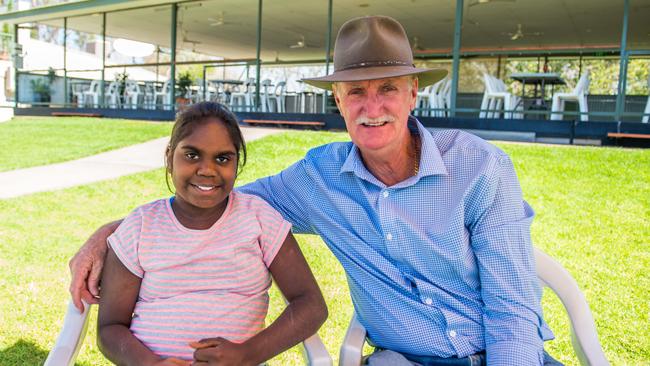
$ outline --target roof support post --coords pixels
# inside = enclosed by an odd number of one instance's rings
[[[627,75],[628,58],[627,47],[628,17],[629,19],[629,0],[624,0],[623,24],[621,36],[619,77],[618,82],[618,92],[616,100],[616,120],[620,121],[625,108],[625,99]]]
[[[175,93],[176,55],[176,49],[177,27],[177,17],[178,7],[177,3],[173,3],[171,11],[171,52],[170,68],[169,91],[169,101],[170,99],[172,113],[176,114],[175,113]]]
[[[22,55],[18,55],[16,50],[19,43],[19,31],[18,33],[19,28],[19,24],[17,22],[13,27],[14,48],[13,52],[14,56],[14,76],[13,74],[14,80],[14,108],[18,108],[19,92],[19,82],[18,84],[19,74],[18,66],[16,61],[19,56],[22,57]]]
[[[329,74],[330,63],[331,45],[332,28],[333,16],[333,0],[328,0],[328,18],[327,22],[326,45],[325,55],[326,65],[326,70],[325,75]],[[328,90],[325,90],[323,94],[322,109],[322,113],[327,113],[327,104],[329,92]]]
[[[64,94],[64,107],[68,107],[69,99],[67,73],[67,22],[68,18],[65,16],[63,20],[64,22],[63,52],[63,62],[64,80],[63,78],[64,84],[63,88]]]
[[[101,58],[102,66],[101,72],[100,91],[100,105],[103,105],[105,100],[105,79],[106,57],[106,22],[107,16],[105,11],[102,15],[102,25],[101,23],[102,31],[102,60]]]
[[[452,55],[453,60],[452,64],[450,110],[449,117],[455,117],[456,113],[456,107],[458,88],[460,54],[461,34],[463,15],[464,0],[456,0],[456,12],[454,28],[454,35]]]
[[[261,53],[262,31],[262,10],[263,0],[258,0],[258,6],[257,29],[257,39],[256,62],[256,77],[255,100],[254,105],[256,112],[260,105],[260,88],[261,66]]]

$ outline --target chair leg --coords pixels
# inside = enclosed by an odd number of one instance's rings
[[[551,116],[551,120],[561,120],[562,118],[562,114],[556,113],[554,112],[557,112],[564,111],[563,104],[562,102],[562,109],[561,106],[560,100],[559,96],[553,96],[552,101],[552,105],[551,112],[552,112]]]
[[[578,101],[579,105],[579,109],[581,113],[580,118],[581,121],[588,121],[588,108],[586,95],[582,95],[584,96],[579,97]]]
[[[490,108],[489,107],[489,99],[487,95],[488,94],[484,94],[481,104],[479,115],[479,118],[487,118],[487,113],[486,109]]]

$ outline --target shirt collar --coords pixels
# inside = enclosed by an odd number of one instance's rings
[[[430,175],[447,175],[448,173],[441,156],[440,151],[432,135],[415,117],[409,115],[408,126],[411,131],[417,130],[421,141],[421,152],[419,170],[417,177],[418,179]],[[367,179],[369,173],[363,164],[358,147],[353,144],[352,148],[341,168],[340,173],[353,172],[361,178]]]

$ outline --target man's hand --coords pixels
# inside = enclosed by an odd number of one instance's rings
[[[69,266],[72,277],[69,290],[74,304],[81,312],[84,310],[82,299],[89,304],[97,304],[99,295],[99,281],[107,250],[106,240],[115,230],[121,222],[121,220],[104,225],[92,235],[69,262]]]
[[[200,340],[199,342],[191,342],[189,345],[197,350],[194,353],[194,361],[191,365],[215,365],[224,366],[255,365],[258,364],[249,360],[250,352],[247,352],[245,345],[231,342],[223,338],[219,337]]]

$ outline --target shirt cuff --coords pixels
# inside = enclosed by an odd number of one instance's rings
[[[487,345],[486,349],[487,365],[494,366],[529,365],[543,365],[544,356],[543,355],[543,347],[519,342],[502,341]]]

